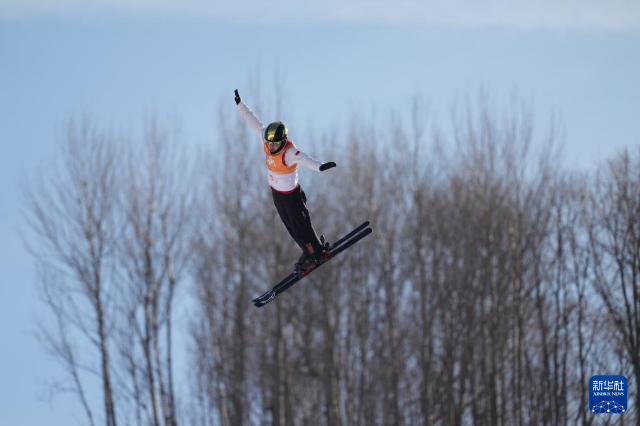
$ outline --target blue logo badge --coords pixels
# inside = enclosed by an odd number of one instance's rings
[[[621,375],[597,375],[591,377],[589,383],[590,395],[589,399],[590,409],[592,413],[603,414],[624,413],[627,409],[627,379]]]

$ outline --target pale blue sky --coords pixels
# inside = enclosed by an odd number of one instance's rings
[[[533,100],[539,124],[556,112],[563,120],[568,164],[585,168],[621,147],[637,146],[640,141],[640,8],[637,1],[494,1],[473,3],[465,1],[372,1],[308,3],[290,0],[262,3],[249,0],[237,2],[188,2],[189,6],[175,6],[168,1],[3,0],[0,4],[0,260],[0,425],[35,424],[68,426],[83,418],[73,399],[62,395],[49,404],[42,401],[43,383],[61,373],[30,335],[42,308],[35,298],[33,263],[24,250],[17,231],[20,221],[19,179],[32,174],[52,156],[60,130],[68,119],[87,112],[101,123],[123,129],[138,126],[147,113],[181,117],[188,140],[202,144],[212,143],[218,105],[222,102],[233,110],[233,89],[238,88],[250,106],[252,97],[247,84],[250,74],[261,76],[265,90],[270,88],[276,69],[283,71],[290,116],[283,118],[302,145],[308,129],[345,121],[357,108],[401,109],[415,93],[429,99],[438,121],[445,124],[452,101],[482,88],[504,104],[514,89],[526,100]]]

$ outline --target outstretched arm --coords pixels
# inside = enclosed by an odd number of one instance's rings
[[[319,172],[327,170],[331,168],[336,167],[336,163],[334,162],[323,163],[313,158],[301,151],[295,148],[288,150],[285,155],[285,161],[287,165],[299,164]]]
[[[263,134],[264,125],[254,114],[241,99],[237,89],[234,91],[235,95],[235,101],[237,105],[239,111],[241,115],[245,121],[254,132],[262,139],[263,138]]]

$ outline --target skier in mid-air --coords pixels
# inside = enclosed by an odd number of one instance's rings
[[[299,150],[288,138],[288,129],[282,122],[274,122],[265,127],[241,99],[237,89],[235,91],[235,100],[238,110],[247,124],[261,138],[266,156],[266,163],[273,200],[280,217],[289,233],[303,252],[294,268],[295,274],[304,275],[328,259],[331,255],[326,249],[330,246],[323,238],[319,238],[312,224],[309,212],[306,206],[306,196],[298,181],[298,165],[303,165],[315,171],[322,172],[337,166],[335,162],[322,163]]]

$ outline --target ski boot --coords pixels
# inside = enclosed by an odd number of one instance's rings
[[[294,272],[300,276],[303,276],[319,265],[331,258],[331,255],[329,251],[330,245],[325,239],[324,235],[321,235],[320,240],[322,247],[322,252],[315,256],[309,256],[303,252],[294,267]]]
[[[298,273],[302,265],[303,264],[304,264],[307,258],[307,255],[303,252],[300,256],[298,260],[294,265],[294,272],[297,273]]]
[[[317,267],[319,263],[317,259],[311,256],[307,256],[306,254],[303,254],[295,265],[294,267],[294,271],[297,275],[302,276],[306,275],[309,272]]]

